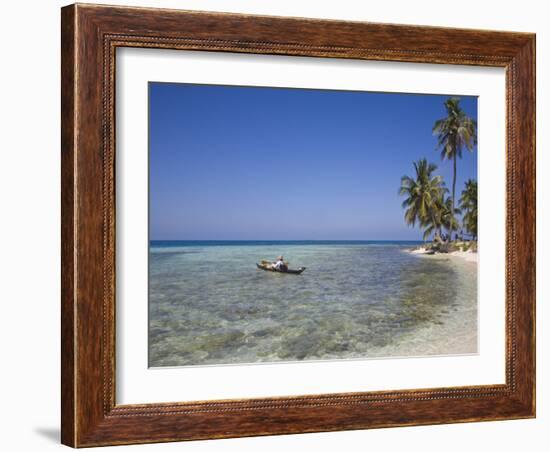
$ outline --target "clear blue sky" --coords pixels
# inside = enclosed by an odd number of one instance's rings
[[[448,96],[200,85],[149,83],[149,104],[150,238],[154,240],[352,240],[421,240],[422,232],[405,225],[398,191],[401,175],[414,175],[412,161],[425,157],[436,163],[450,190],[452,181],[452,161],[441,161],[432,132],[433,121],[445,116],[444,101]],[[462,160],[458,162],[457,197],[467,178],[477,178],[477,149],[474,153],[464,152]],[[477,120],[477,98],[461,96],[461,105],[468,115]]]

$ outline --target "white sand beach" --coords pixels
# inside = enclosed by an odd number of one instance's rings
[[[412,254],[421,256],[431,258],[452,257],[462,259],[468,262],[477,263],[478,261],[478,253],[470,250],[466,251],[455,251],[448,253],[440,253],[430,254],[426,249],[422,248],[419,248],[408,251]]]
[[[455,251],[448,254],[451,256],[456,257],[463,259],[468,262],[478,263],[478,254],[477,252],[469,251]]]

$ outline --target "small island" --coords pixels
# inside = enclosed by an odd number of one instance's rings
[[[445,103],[447,116],[435,122],[432,131],[437,137],[437,148],[440,152],[441,159],[452,161],[453,167],[452,190],[450,194],[442,175],[436,175],[437,165],[429,162],[426,158],[413,162],[415,173],[412,177],[406,175],[401,178],[400,195],[406,197],[402,204],[405,211],[405,222],[412,227],[418,226],[424,231],[423,238],[426,243],[409,251],[415,254],[431,256],[442,254],[461,257],[470,262],[477,262],[478,207],[477,198],[478,185],[475,179],[467,179],[457,204],[456,199],[457,159],[461,159],[464,148],[472,153],[477,142],[477,125],[475,120],[466,115],[462,109],[458,98],[448,98]]]

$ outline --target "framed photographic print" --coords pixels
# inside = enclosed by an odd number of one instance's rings
[[[533,34],[75,4],[62,9],[62,443],[78,447],[535,417],[535,38]]]

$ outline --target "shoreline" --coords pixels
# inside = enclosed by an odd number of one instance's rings
[[[408,250],[408,253],[424,257],[437,258],[446,256],[460,259],[470,263],[478,263],[478,253],[469,250],[467,251],[462,251],[458,250],[446,253],[437,252],[433,253],[429,252],[426,248],[420,247],[422,248],[417,248]]]

